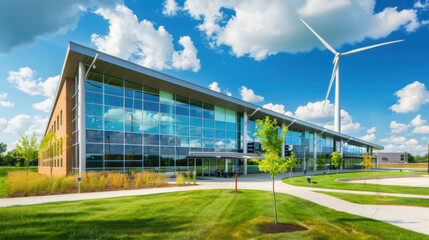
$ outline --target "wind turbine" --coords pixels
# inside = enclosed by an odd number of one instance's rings
[[[394,43],[403,41],[405,40],[399,40],[387,42],[369,46],[356,49],[343,53],[338,52],[331,46],[319,35],[302,19],[300,19],[313,33],[323,44],[326,47],[335,55],[333,62],[334,66],[329,86],[325,99],[322,111],[323,111],[328,97],[333,83],[334,78],[336,78],[335,95],[335,106],[334,127],[334,131],[341,132],[340,115],[340,98],[339,75],[339,61],[341,57],[349,55],[380,46]]]

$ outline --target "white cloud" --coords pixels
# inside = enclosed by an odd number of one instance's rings
[[[341,118],[341,132],[344,133],[356,133],[360,132],[362,128],[360,123],[358,122],[353,122],[352,116],[347,112],[345,110],[341,110],[340,112]],[[324,126],[324,127],[329,129],[334,130],[334,126],[333,126],[332,122],[329,123]]]
[[[413,131],[414,133],[425,134],[429,134],[429,127],[428,125],[425,125],[421,126],[416,126]]]
[[[200,68],[200,61],[197,57],[197,51],[189,36],[184,36],[180,38],[179,43],[184,49],[176,52],[173,45],[173,38],[163,26],[159,26],[156,30],[153,23],[145,19],[140,21],[134,13],[130,9],[123,5],[117,5],[115,9],[107,8],[99,8],[94,12],[109,21],[109,32],[106,36],[101,36],[95,33],[91,35],[91,41],[99,50],[136,63],[149,68],[154,68],[159,70],[175,68],[181,70],[187,70],[198,71]]]
[[[7,125],[7,120],[4,118],[0,118],[0,129],[5,129]]]
[[[263,109],[264,108],[280,113],[288,116],[293,117],[293,113],[289,111],[285,111],[285,106],[281,104],[275,104],[269,103],[264,105],[263,104]]]
[[[220,92],[220,88],[217,82],[214,82],[210,84],[209,87],[211,90],[218,92]]]
[[[198,52],[189,36],[185,36],[180,38],[179,43],[183,48],[183,50],[173,52],[172,61],[172,66],[177,69],[184,69],[182,70],[190,69],[195,72],[197,72],[201,69],[200,61],[197,57]]]
[[[376,131],[376,127],[372,127],[372,128],[367,129],[367,133],[370,134],[377,132]]]
[[[380,140],[382,142],[390,143],[385,146],[384,145],[384,150],[381,152],[410,152],[413,154],[420,154],[424,153],[427,149],[424,145],[420,145],[417,139],[412,138],[410,139],[400,136],[401,137],[395,136],[390,136],[392,137]]]
[[[164,8],[162,13],[167,16],[175,16],[180,9],[180,8],[175,0],[165,0],[165,2],[163,4]]]
[[[415,112],[419,110],[421,106],[429,102],[429,91],[427,91],[424,84],[417,81],[413,83],[409,84],[395,93],[395,95],[399,98],[397,103],[391,106],[390,109],[395,112],[400,113],[404,113]]]
[[[229,96],[233,96],[232,95],[231,91],[230,93],[229,90],[225,90],[225,94]]]
[[[22,1],[2,1],[2,5],[0,9],[0,16],[2,16],[2,21],[0,21],[0,31],[3,35],[0,39],[0,54],[8,54],[16,47],[21,47],[30,46],[36,43],[40,38],[48,38],[59,34],[63,34],[71,30],[75,29],[81,13],[97,5],[110,5],[120,1],[112,0],[90,0],[57,1],[41,0],[37,1],[27,0]],[[19,11],[14,11],[17,9],[22,9]]]
[[[368,134],[362,137],[359,138],[363,140],[365,141],[369,141],[368,142],[372,141],[376,139],[376,137],[374,133],[370,133],[372,134]]]
[[[44,111],[49,112],[52,105],[51,105],[56,92],[57,87],[60,79],[59,75],[52,77],[50,77],[43,81],[41,77],[36,77],[36,72],[28,67],[22,67],[17,71],[9,71],[7,80],[12,84],[18,89],[30,95],[35,96],[43,96],[48,97],[43,101],[38,103],[34,103],[33,106],[35,109]]]
[[[421,115],[419,114],[409,123],[413,126],[421,126],[426,124],[426,120],[421,119]]]
[[[414,8],[429,8],[429,0],[427,0],[424,2],[423,2],[420,0],[416,2],[415,1]]]
[[[44,133],[44,128],[46,127],[47,119],[48,118],[41,118],[41,117],[37,115],[32,117],[29,115],[23,114],[19,114],[7,122],[5,127],[4,132],[11,133],[33,134],[32,133],[33,131],[40,135]]]
[[[386,37],[395,31],[403,28],[407,31],[413,31],[419,26],[416,9],[399,10],[395,7],[387,7],[375,13],[375,0],[350,1],[346,0],[268,0],[264,1],[258,0],[215,1],[197,0],[187,0],[184,5],[184,10],[188,12],[194,19],[203,21],[197,28],[206,34],[212,46],[227,46],[231,48],[233,54],[238,57],[248,56],[257,60],[263,60],[268,56],[283,52],[292,53],[309,51],[316,47],[325,49],[316,37],[299,21],[300,16],[308,21],[310,25],[330,43],[337,48],[347,43],[354,44],[369,39],[377,39]],[[226,11],[232,11],[231,15]]]
[[[48,98],[43,101],[38,103],[33,103],[33,108],[39,110],[49,113],[51,110],[53,102],[53,98]]]
[[[403,144],[406,140],[406,138],[402,136],[391,136],[391,137],[379,140],[382,142],[390,143],[399,144]]]
[[[8,95],[6,94],[8,93],[3,93],[5,92],[1,93],[0,94],[0,106],[7,107],[14,107],[15,105],[15,104],[9,101],[3,101],[6,100]]]
[[[0,100],[0,105],[4,107],[10,107],[10,108],[15,106],[15,104],[9,101],[4,101]]]
[[[395,121],[391,121],[390,126],[392,134],[393,133],[397,133],[406,132],[408,129],[409,125],[401,123],[399,123]]]
[[[264,101],[264,97],[256,95],[252,89],[248,89],[247,87],[243,86],[238,90],[240,90],[240,94],[242,98],[242,100],[249,102],[260,102]]]
[[[421,137],[422,141],[427,141],[429,144],[429,137],[422,137],[422,139]]]

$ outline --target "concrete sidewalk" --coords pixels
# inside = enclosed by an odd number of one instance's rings
[[[275,183],[276,192],[284,193],[308,200],[320,205],[336,210],[389,223],[410,230],[429,235],[429,208],[419,207],[376,205],[367,205],[357,204],[342,200],[325,194],[314,192],[315,190],[320,191],[340,191],[338,190],[315,188],[297,187],[282,183],[281,179],[288,176],[288,174],[284,174],[276,178]],[[71,194],[58,195],[0,199],[0,207],[5,207],[19,205],[27,205],[53,202],[82,200],[144,195],[182,191],[210,189],[234,189],[234,178],[221,178],[205,177],[205,180],[200,180],[197,186],[174,187],[133,190]],[[242,189],[272,191],[271,177],[267,174],[253,174],[246,176],[241,176],[238,180],[238,188]],[[406,194],[395,194],[395,196],[410,196]],[[358,191],[343,191],[353,193],[363,193]]]

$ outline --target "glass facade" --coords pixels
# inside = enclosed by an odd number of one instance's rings
[[[190,171],[196,170],[200,172],[212,173],[217,169],[226,167],[231,168],[233,164],[242,166],[243,161],[235,159],[226,160],[186,159],[190,152],[242,152],[243,146],[243,114],[223,107],[210,104],[170,92],[166,92],[149,86],[94,72],[90,72],[85,82],[85,105],[86,139],[86,170],[91,171],[118,170],[123,171],[134,169],[158,171],[173,175],[177,172]],[[314,137],[312,132],[304,131],[289,131],[285,138],[286,144],[293,145],[293,149],[298,159],[296,171],[302,171],[304,154],[309,161],[306,162],[308,170],[312,169],[313,145]],[[76,77],[72,88],[73,98],[72,125],[73,129],[72,140],[72,166],[74,172],[79,169],[78,116],[79,101],[78,96],[78,82]],[[330,154],[335,150],[339,152],[340,142],[325,134],[317,138],[317,153]],[[367,146],[357,146],[346,143],[343,147],[344,155],[359,157],[365,154],[367,150]],[[252,119],[248,121],[247,139],[249,143],[255,141],[255,121]],[[258,172],[257,165],[249,161],[248,166],[248,172]],[[355,166],[355,159],[345,163],[346,166]]]

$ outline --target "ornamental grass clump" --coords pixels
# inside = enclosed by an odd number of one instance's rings
[[[186,172],[186,176],[188,184],[189,186],[190,184],[190,172]]]
[[[176,177],[176,184],[179,186],[183,186],[185,183],[185,178],[183,174],[178,174]]]
[[[194,170],[193,175],[193,184],[196,185],[196,173]]]

